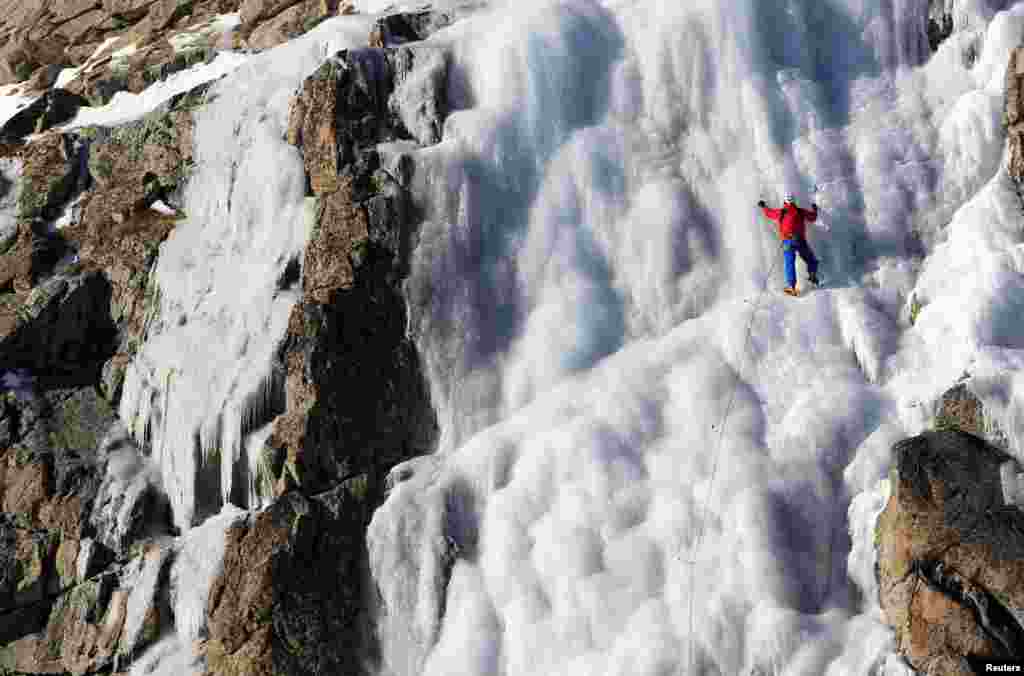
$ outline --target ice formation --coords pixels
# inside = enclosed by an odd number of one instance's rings
[[[498,4],[433,38],[451,44],[468,90],[447,123],[442,144],[420,153],[422,192],[433,206],[416,253],[409,298],[443,431],[437,456],[395,469],[398,482],[368,533],[375,578],[385,600],[380,626],[387,674],[635,674],[774,673],[839,676],[906,673],[878,614],[873,578],[873,521],[884,503],[890,444],[924,427],[929,403],[969,369],[986,405],[1020,444],[1019,377],[1024,341],[1020,206],[1003,168],[1003,78],[1009,52],[1024,36],[1024,6],[1002,2],[953,2],[957,31],[931,55],[926,36],[928,2],[713,2],[547,0]],[[822,228],[810,232],[830,284],[798,300],[783,297],[778,239],[754,206],[760,198],[775,203],[788,191],[822,207]],[[913,325],[907,320],[912,294],[925,305]],[[473,525],[473,536],[453,536],[452,521]]]
[[[1024,5],[1000,0],[948,0],[956,31],[930,54],[925,1],[534,0],[529,2],[441,3],[469,14],[430,39],[453,52],[452,108],[441,144],[418,152],[417,193],[429,206],[407,289],[411,318],[443,429],[438,453],[395,468],[395,485],[368,532],[374,578],[380,590],[384,671],[390,675],[758,673],[817,676],[905,675],[873,595],[872,524],[885,499],[891,442],[924,428],[933,399],[966,371],[1014,450],[1022,447],[1024,251],[1019,199],[1003,168],[1002,89],[1008,54],[1024,35]],[[267,432],[270,359],[296,295],[273,286],[284,266],[302,251],[309,230],[299,153],[282,141],[289,98],[304,77],[337,48],[366,42],[372,16],[326,21],[306,36],[258,57],[221,56],[229,75],[214,87],[196,130],[197,169],[184,198],[187,217],[163,246],[158,261],[159,319],[126,377],[121,413],[153,458],[185,539],[176,569],[178,633],[146,653],[135,671],[192,669],[186,646],[201,630],[203,599],[226,526],[237,515],[224,502],[258,505],[259,449]],[[822,227],[810,233],[828,285],[798,300],[782,297],[778,239],[753,205],[791,192],[822,207]],[[72,125],[117,122],[155,106],[155,93],[130,111],[125,96],[104,111],[84,111]],[[358,0],[362,11],[381,11],[388,2]],[[912,325],[908,317],[912,297],[922,306]],[[1009,496],[1020,477],[1006,475]]]

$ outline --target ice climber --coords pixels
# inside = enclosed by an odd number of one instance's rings
[[[763,200],[757,203],[767,218],[779,223],[779,235],[783,244],[785,271],[787,286],[784,290],[788,295],[799,296],[796,284],[795,258],[798,253],[808,268],[808,281],[816,287],[820,283],[817,275],[818,261],[806,239],[806,223],[815,221],[817,217],[817,205],[812,203],[811,210],[802,209],[797,205],[795,197],[791,194],[786,196],[782,209],[768,208]]]

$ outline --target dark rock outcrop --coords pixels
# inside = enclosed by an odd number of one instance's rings
[[[1009,450],[1009,442],[1006,435],[986,411],[983,403],[971,389],[972,383],[970,375],[965,373],[957,384],[947,390],[936,402],[933,419],[933,427],[937,430],[958,430],[972,434],[983,439],[1003,451]]]
[[[56,276],[31,289],[14,313],[13,324],[8,333],[0,337],[0,354],[6,358],[5,366],[26,368],[55,376],[62,375],[81,382],[89,373],[98,374],[100,366],[112,354],[115,338],[115,328],[109,317],[110,283],[98,272],[73,272]]]
[[[438,429],[416,349],[406,332],[407,314],[402,292],[419,218],[407,189],[412,159],[383,162],[376,145],[384,141],[438,142],[445,109],[443,94],[448,58],[434,49],[343,51],[308,78],[292,109],[288,138],[301,148],[317,208],[315,229],[302,262],[302,298],[292,311],[287,336],[279,352],[280,370],[286,374],[286,408],[275,420],[265,450],[277,500],[247,526],[229,533],[225,565],[210,597],[210,639],[205,652],[211,675],[361,673],[374,650],[367,627],[367,556],[364,539],[371,513],[383,494],[385,474],[399,461],[431,451]],[[415,111],[402,110],[400,92],[414,71],[426,94]],[[321,572],[315,577],[298,574],[300,562]]]
[[[433,10],[392,14],[379,18],[370,34],[369,43],[371,47],[393,47],[409,42],[417,42],[425,39],[438,30],[450,24],[454,17],[449,13]]]
[[[17,395],[5,394],[2,418],[12,422],[11,444],[0,453],[0,644],[0,667],[19,673],[93,673],[110,668],[120,657],[127,656],[151,643],[171,619],[159,582],[168,561],[168,551],[156,545],[138,546],[146,537],[167,529],[158,501],[145,501],[145,492],[126,490],[123,483],[106,492],[104,487],[114,480],[108,470],[111,449],[105,443],[116,415],[94,387],[51,387],[44,378],[37,378],[35,384],[19,388]],[[133,620],[125,617],[129,601],[134,595],[133,605],[144,612]],[[116,501],[114,519],[103,519],[112,498]],[[132,529],[139,523],[147,523],[148,529]],[[130,540],[133,547],[117,546]]]
[[[408,190],[383,168],[375,145],[385,141],[416,138],[405,123],[395,96],[413,69],[424,63],[432,71],[420,80],[433,83],[417,112],[425,117],[421,127],[438,131],[436,136],[425,135],[421,143],[438,141],[444,112],[443,85],[448,62],[433,49],[401,49],[390,51],[368,49],[343,52],[310,76],[293,108],[288,138],[301,147],[313,192],[318,198],[317,228],[307,248],[304,263],[303,300],[293,311],[281,361],[287,374],[287,413],[277,420],[269,443],[287,457],[284,479],[314,490],[354,474],[384,470],[404,459],[430,450],[437,428],[415,347],[406,333],[406,311],[401,289],[415,237],[417,219]],[[359,382],[360,396],[352,398],[349,387]]]
[[[954,26],[951,6],[948,0],[930,0],[928,16],[927,35],[930,48],[932,52],[936,51],[941,43],[952,34]]]
[[[246,522],[229,530],[223,572],[211,590],[209,605],[209,639],[205,649],[210,674],[361,674],[370,628],[362,587],[361,562],[365,560],[363,530],[371,500],[367,476],[349,479],[330,491],[311,498],[292,491]]]
[[[142,121],[112,129],[86,129],[70,135],[50,134],[14,151],[21,162],[18,237],[0,259],[0,294],[13,300],[0,305],[0,563],[5,568],[0,577],[0,668],[22,673],[108,673],[140,652],[173,622],[166,593],[170,551],[151,540],[168,533],[166,502],[144,476],[126,476],[130,461],[113,458],[127,441],[103,442],[117,420],[109,400],[117,401],[115,363],[123,363],[141,341],[147,312],[151,310],[149,273],[159,245],[173,227],[175,219],[148,209],[156,198],[174,203],[181,182],[187,177],[191,150],[191,109],[204,101],[205,87],[176,98]],[[74,195],[78,204],[67,228],[56,230],[49,224]],[[54,260],[77,249],[81,260]],[[129,600],[138,613],[128,617]]]
[[[917,670],[925,674],[973,674],[966,657],[1024,659],[1024,511],[1004,501],[1000,468],[1013,459],[978,437],[958,430],[929,432],[897,443],[893,448],[896,465],[890,478],[892,494],[876,525],[880,603],[886,619],[896,632],[897,647]]]

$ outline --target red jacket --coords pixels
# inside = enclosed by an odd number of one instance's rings
[[[780,209],[762,208],[764,214],[768,219],[779,222],[779,233],[781,239],[806,238],[806,222],[815,222],[817,215],[817,210],[807,210],[791,205]]]

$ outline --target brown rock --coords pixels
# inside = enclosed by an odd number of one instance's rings
[[[964,658],[957,656],[941,655],[943,656],[928,658],[923,658],[920,665],[916,670],[919,676],[975,676],[976,672]]]
[[[957,429],[982,438],[996,446],[1004,449],[1008,447],[1005,435],[998,429],[992,421],[987,420],[982,402],[969,388],[970,381],[968,375],[964,381],[946,391],[939,399],[935,416],[935,429]]]
[[[24,163],[21,191],[18,203],[18,215],[20,219],[29,220],[37,217],[63,203],[69,195],[78,177],[78,156],[69,153],[65,136],[58,134],[49,134],[28,145],[22,155]]]
[[[65,674],[66,670],[60,660],[59,655],[55,655],[51,652],[49,644],[44,636],[32,635],[20,639],[8,645],[9,655],[5,665],[18,671],[36,674]]]
[[[275,595],[275,559],[286,554],[291,544],[292,532],[308,514],[308,503],[301,499],[275,503],[274,507],[258,514],[250,524],[233,526],[227,533],[223,572],[211,588],[208,614],[210,641],[208,650],[220,667],[216,673],[246,673],[241,664],[252,673],[273,673],[270,663],[256,664],[252,658],[259,655],[269,661],[270,652],[264,649],[268,639]]]
[[[4,478],[5,483],[3,491],[3,512],[21,514],[32,520],[37,518],[40,508],[49,497],[49,468],[43,461],[36,461],[20,464],[17,460],[17,453],[13,450],[6,453],[7,467]]]
[[[82,66],[95,52],[101,43],[90,37],[81,41],[72,41],[66,52],[70,64],[74,66]],[[81,94],[81,91],[75,91],[70,82],[66,87],[70,91]],[[79,81],[82,79],[80,75],[75,81]]]
[[[82,528],[82,506],[80,496],[76,495],[64,495],[53,497],[40,506],[38,518],[40,525],[48,530],[57,531],[72,537],[77,537]]]
[[[58,26],[55,30],[67,40],[69,46],[66,50],[66,55],[70,63],[77,65],[84,63],[96,50],[99,46],[99,39],[102,27],[108,19],[108,15],[100,9],[88,11]]]
[[[146,18],[149,30],[153,32],[163,31],[169,27],[179,16],[181,3],[177,0],[157,0],[150,7]]]
[[[333,77],[310,77],[305,81],[302,92],[293,106],[289,122],[288,137],[301,144],[305,166],[314,194],[321,195],[331,193],[338,189],[338,147],[335,111],[337,100],[336,86]]]
[[[1024,48],[1017,47],[1010,53],[1005,80],[1005,99],[1004,124],[1006,128],[1008,148],[1008,170],[1011,177],[1018,181],[1024,180],[1024,107],[1024,89],[1021,84],[1024,80]]]
[[[55,603],[44,632],[19,639],[12,644],[13,664],[6,665],[17,671],[31,673],[70,673],[79,675],[103,670],[111,665],[125,618],[128,590],[116,589],[116,574],[107,573],[95,579],[83,582],[62,594]]]
[[[0,289],[11,286],[20,295],[26,294],[31,288],[30,276],[32,271],[32,234],[28,223],[23,223],[18,225],[18,237],[15,243],[8,252],[0,257]],[[14,312],[21,305],[12,303],[9,307],[0,309],[0,313],[8,314]]]
[[[265,50],[285,42],[304,33],[314,21],[326,15],[320,11],[322,0],[300,0],[297,4],[282,11],[276,15],[259,23],[251,32],[246,40],[251,49]]]
[[[15,529],[15,555],[17,562],[14,579],[15,585],[13,601],[18,606],[42,600],[47,590],[47,578],[55,552],[54,542],[43,533],[30,531],[25,529]]]
[[[73,585],[77,579],[77,561],[80,549],[80,541],[76,538],[66,538],[61,541],[56,554],[56,574],[55,579],[59,590],[65,589]]]
[[[212,588],[208,607],[209,640],[204,649],[210,676],[262,674],[362,674],[363,640],[368,638],[369,626],[360,584],[365,557],[364,535],[375,496],[368,491],[366,476],[355,477],[312,499],[293,491],[228,532],[223,569]]]
[[[69,41],[59,33],[53,33],[46,36],[32,40],[26,40],[24,48],[31,62],[41,65],[59,64],[65,61],[65,50]]]
[[[322,198],[321,210],[318,216],[319,227],[313,238],[307,245],[304,262],[304,292],[306,297],[314,302],[325,304],[329,302],[332,293],[338,290],[351,288],[354,282],[354,273],[351,260],[357,250],[367,245],[369,236],[365,209],[354,203],[350,181],[343,178],[339,189]]]
[[[227,652],[224,643],[217,639],[210,639],[203,648],[208,667],[205,676],[274,676],[278,672],[273,671],[272,631],[270,626],[262,626],[252,633],[243,645],[233,652]]]
[[[956,430],[933,432],[899,442],[894,448],[898,466],[890,477],[891,496],[876,525],[880,605],[887,622],[894,628],[898,647],[921,674],[944,668],[956,670],[936,673],[960,673],[959,658],[967,654],[992,657],[1024,657],[1013,652],[1024,636],[1012,616],[1024,612],[1024,512],[1003,504],[999,467],[1010,458],[978,437]],[[965,424],[973,418],[962,410]]]
[[[903,636],[905,643],[902,647],[909,658],[914,662],[935,656],[949,657],[968,654],[987,655],[997,654],[997,648],[978,625],[971,610],[944,594],[919,583],[910,605],[908,632]]]
[[[239,8],[240,18],[243,25],[252,25],[272,17],[303,0],[243,0]]]
[[[55,24],[61,24],[78,17],[88,12],[102,8],[102,0],[64,0],[63,2],[57,3],[52,3],[49,8],[50,16],[50,20]]]
[[[144,15],[146,11],[156,0],[103,0],[103,9],[109,15],[116,15],[124,17],[128,19],[139,18]]]

